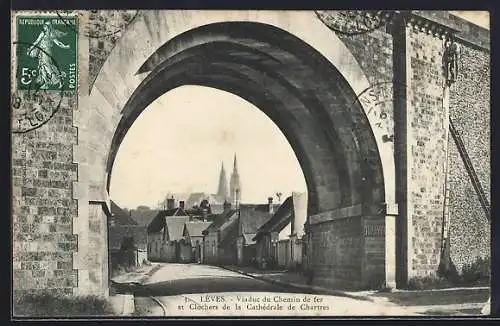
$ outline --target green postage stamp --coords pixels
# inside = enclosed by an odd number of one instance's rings
[[[77,17],[39,16],[18,16],[16,20],[17,30],[16,77],[18,90],[40,89],[53,91],[64,90],[75,90],[77,86],[77,35],[78,21]]]
[[[22,133],[36,129],[48,122],[65,102],[63,98],[76,97],[78,88],[78,15],[69,15],[61,16],[56,13],[42,13],[30,12],[13,16],[12,27],[13,40],[12,45],[12,91],[11,102],[13,123],[12,124],[13,132]]]

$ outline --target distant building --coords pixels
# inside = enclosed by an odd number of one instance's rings
[[[256,243],[256,256],[257,262],[261,267],[284,266],[288,265],[289,255],[279,255],[279,248],[278,244],[280,240],[280,233],[285,230],[290,228],[293,215],[293,201],[291,195],[283,203],[272,217],[258,229],[257,233],[253,239]],[[288,239],[290,232],[286,236]]]
[[[304,254],[303,249],[304,242],[302,237],[304,232],[304,226],[307,215],[307,193],[294,193],[286,199],[269,221],[262,225],[259,229],[254,239],[257,243],[256,248],[256,256],[259,266],[264,267],[278,266],[288,268],[296,268],[301,266]]]
[[[195,192],[190,194],[185,201],[187,209],[197,208],[203,200],[208,200],[213,214],[221,214],[223,211],[223,206],[226,201],[230,203],[235,207],[241,202],[241,196],[242,190],[240,178],[238,170],[236,154],[234,157],[233,168],[229,184],[229,190],[228,187],[226,172],[222,162],[219,177],[219,182],[216,194],[210,194],[203,192]]]
[[[203,231],[213,222],[197,221],[191,221],[184,224],[183,236],[186,243],[190,245],[192,250],[191,261],[201,263],[203,260],[203,254],[204,250],[203,249],[204,245],[203,240]]]
[[[184,224],[189,221],[191,217],[185,211],[182,207],[170,207],[170,209],[160,211],[151,221],[147,227],[148,237],[148,256],[150,260],[169,262],[181,262],[187,260],[186,256],[190,255],[191,250],[190,245],[186,250],[186,246],[182,240],[184,239],[183,234]],[[172,206],[173,199],[169,202]]]
[[[234,264],[236,261],[236,252],[235,247],[231,245],[231,241],[226,240],[232,225],[234,227],[238,226],[236,222],[238,216],[238,212],[236,209],[232,208],[230,203],[226,203],[224,213],[216,215],[214,221],[203,231],[204,239],[203,237],[204,245],[203,263],[212,264]]]
[[[269,196],[267,204],[240,204],[238,208],[238,224],[237,233],[235,241],[237,253],[237,261],[238,265],[247,265],[253,262],[256,256],[256,241],[253,239],[257,233],[258,229],[272,217],[276,209],[278,209],[279,205],[273,203],[273,198]]]

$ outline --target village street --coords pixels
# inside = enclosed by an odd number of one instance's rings
[[[134,290],[136,309],[145,312],[145,315],[162,316],[273,316],[280,314],[285,316],[346,315],[408,315],[415,314],[408,310],[389,303],[378,303],[331,295],[317,295],[313,293],[304,293],[295,289],[273,284],[218,267],[214,266],[195,264],[161,264],[164,265],[145,282]]]

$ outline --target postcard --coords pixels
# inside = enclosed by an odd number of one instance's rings
[[[491,222],[490,205],[490,42],[489,13],[480,11],[310,10],[28,10],[11,12],[12,220],[13,318],[93,318],[198,317],[469,316],[490,315]]]

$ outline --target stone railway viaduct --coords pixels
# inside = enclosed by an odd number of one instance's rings
[[[79,38],[79,95],[65,100],[59,112],[42,127],[26,133],[13,134],[13,286],[15,293],[29,291],[76,294],[108,294],[107,219],[109,215],[109,185],[114,159],[124,135],[142,111],[153,101],[166,92],[181,85],[203,85],[231,92],[256,105],[281,129],[295,152],[306,178],[309,200],[307,228],[308,267],[314,271],[313,282],[334,287],[371,288],[384,284],[402,287],[412,278],[435,274],[439,265],[445,207],[449,209],[450,223],[446,223],[451,245],[451,256],[457,266],[490,254],[490,234],[489,217],[483,210],[457,146],[448,132],[451,119],[488,201],[490,178],[489,154],[490,72],[489,31],[444,12],[396,12],[379,28],[354,35],[341,33],[312,11],[209,11],[141,11],[125,29],[111,38],[90,38],[81,32]],[[450,77],[443,69],[444,43],[448,39],[459,45],[458,70],[454,83],[445,84]],[[105,12],[92,12],[91,16],[107,17]],[[85,24],[90,17],[84,13],[79,23]]]

